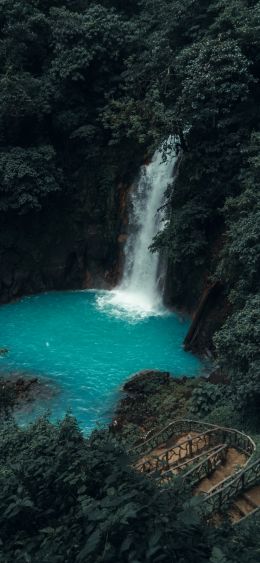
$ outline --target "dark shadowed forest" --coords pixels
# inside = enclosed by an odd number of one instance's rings
[[[167,261],[166,303],[180,310],[194,314],[206,289],[218,286],[218,297],[202,322],[200,343],[190,349],[203,355],[208,352],[221,381],[218,385],[200,384],[193,390],[190,413],[211,422],[247,430],[259,440],[260,365],[260,2],[255,0],[33,0],[0,0],[0,299],[3,304],[21,296],[46,290],[83,288],[89,286],[110,287],[117,281],[124,192],[134,179],[140,166],[167,139],[178,152],[178,172],[167,194],[167,222],[152,244],[151,251],[160,250]],[[11,392],[3,390],[0,401],[2,411],[0,467],[0,563],[125,563],[238,563],[258,563],[260,559],[259,525],[255,522],[233,527],[227,522],[218,528],[202,518],[199,499],[177,486],[174,496],[158,490],[154,481],[134,472],[123,442],[106,429],[96,431],[85,439],[71,416],[55,426],[44,417],[26,429],[17,427],[9,413],[14,401]]]

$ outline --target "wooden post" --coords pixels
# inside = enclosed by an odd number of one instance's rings
[[[188,446],[189,456],[192,457],[193,450],[192,445],[192,438],[189,434],[188,436]]]
[[[222,488],[220,491],[219,497],[219,501],[218,506],[219,504],[218,508],[221,509],[222,501]]]

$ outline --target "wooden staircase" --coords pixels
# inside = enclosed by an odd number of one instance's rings
[[[234,448],[228,448],[226,458],[223,464],[216,468],[216,470],[210,475],[202,480],[196,488],[193,494],[207,493],[214,487],[235,473],[245,465],[248,458],[244,453],[240,452]]]
[[[260,460],[250,465],[250,460],[256,448],[255,444],[250,437],[239,431],[187,419],[180,419],[171,423],[158,433],[151,432],[142,443],[132,449],[130,453],[135,459],[133,464],[135,469],[156,480],[159,486],[174,493],[177,475],[179,477],[178,487],[181,483],[190,487],[195,495],[203,495],[202,510],[206,517],[216,522],[222,521],[224,517],[228,516],[234,524],[260,511]]]
[[[238,523],[241,519],[246,517],[250,515],[256,511],[260,508],[260,486],[257,486],[245,492],[242,492],[240,496],[233,502],[228,511],[228,515],[232,523]],[[258,499],[256,503],[256,496],[258,496]]]
[[[260,514],[260,460],[256,460],[255,462],[247,466],[232,476],[228,477],[211,489],[206,494],[204,500],[205,507],[208,514],[213,514],[212,520],[216,523],[221,523],[227,516],[233,524],[237,524],[246,518],[252,515]]]

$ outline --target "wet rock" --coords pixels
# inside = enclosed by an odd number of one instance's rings
[[[126,242],[128,238],[128,235],[127,234],[123,234],[123,233],[119,235],[117,241],[118,239],[118,243],[122,245],[124,245]]]
[[[26,408],[27,405],[38,400],[51,400],[55,394],[56,395],[58,391],[53,385],[46,381],[37,377],[31,377],[26,374],[14,373],[7,376],[1,376],[0,381],[0,407],[4,410],[8,410],[8,408],[17,408],[20,410]]]
[[[131,379],[124,384],[123,390],[129,394],[133,394],[137,395],[144,394],[148,395],[153,393],[159,385],[168,385],[170,380],[170,373],[157,370],[143,370],[138,372],[131,377]]]
[[[122,389],[124,394],[116,410],[115,417],[110,429],[114,432],[120,432],[124,425],[127,424],[132,423],[139,426],[143,425],[144,420],[149,421],[149,425],[152,425],[156,420],[154,414],[154,410],[149,400],[149,398],[155,394],[164,386],[168,386],[170,382],[170,373],[157,370],[142,370],[132,376],[124,385]]]
[[[122,394],[116,409],[114,416],[114,421],[111,427],[111,431],[115,433],[120,433],[135,442],[143,437],[146,432],[165,426],[175,418],[179,418],[186,417],[189,410],[189,405],[193,390],[206,379],[202,377],[175,377],[167,371],[151,370],[143,370],[133,375],[124,385],[122,389]]]
[[[217,330],[219,330],[231,313],[232,307],[227,299],[224,286],[220,282],[216,282],[205,288],[196,311],[194,313],[192,323],[184,342],[184,346],[187,351],[191,351],[196,354],[203,356],[207,355],[211,357],[215,355],[215,351],[212,339]]]
[[[222,384],[227,385],[229,384],[229,380],[226,374],[224,374],[221,370],[217,369],[213,370],[215,371],[212,371],[207,379],[208,382],[215,385]]]

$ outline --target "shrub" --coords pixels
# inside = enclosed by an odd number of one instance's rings
[[[222,401],[225,395],[225,386],[219,385],[215,385],[208,383],[200,385],[193,391],[190,403],[190,410],[192,414],[198,416],[203,417],[209,414],[216,405]]]

